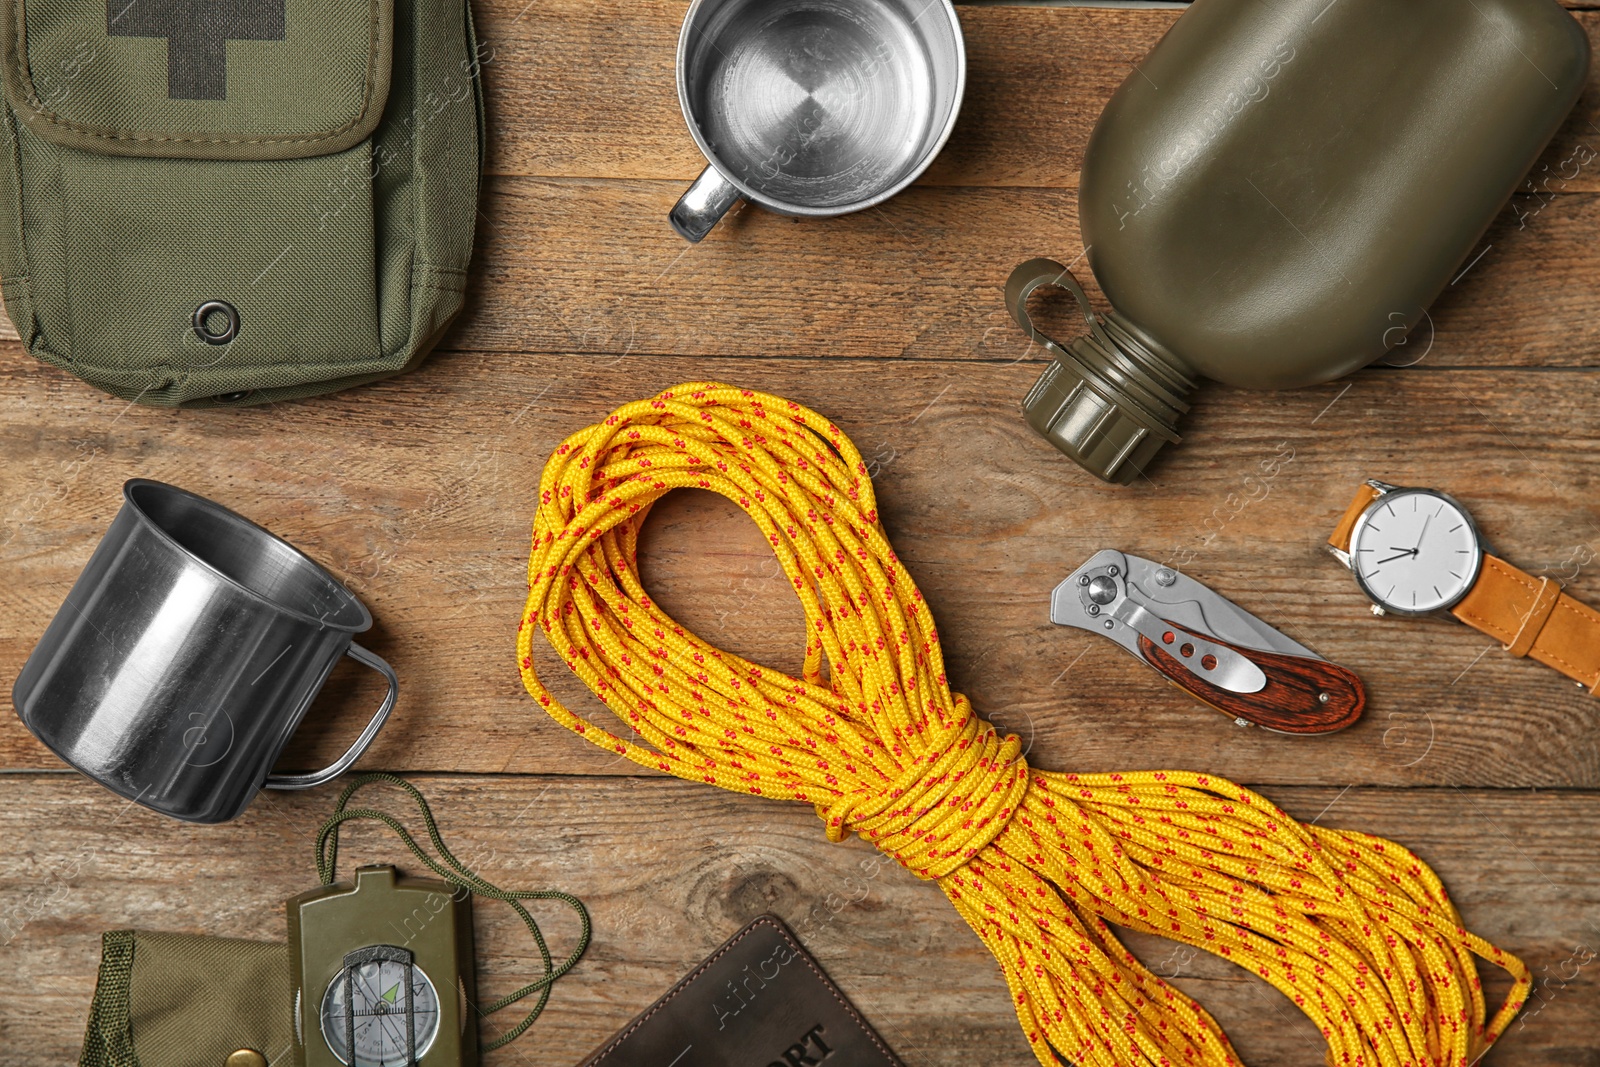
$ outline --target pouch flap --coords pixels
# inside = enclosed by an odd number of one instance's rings
[[[222,1067],[238,1049],[251,1049],[262,1053],[263,1062],[286,1063],[292,1042],[292,1000],[286,944],[190,935],[121,931],[103,934],[102,956],[78,1067]]]
[[[370,137],[382,115],[391,77],[393,0],[0,0],[0,33],[4,34],[3,78],[7,103],[36,135],[62,145],[112,155],[214,159],[284,159],[340,152]]]

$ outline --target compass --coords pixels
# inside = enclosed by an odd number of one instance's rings
[[[288,901],[290,969],[295,1001],[295,1067],[477,1067],[477,1032],[471,1008],[473,946],[470,895],[445,882],[401,876],[392,865],[358,867],[353,882],[325,885]]]
[[[412,952],[402,947],[382,945],[353,950],[345,955],[343,969],[328,986],[320,1008],[321,1035],[340,1061],[352,1067],[410,1067],[428,1053],[437,1035],[440,1015],[437,991],[425,972],[414,964]]]

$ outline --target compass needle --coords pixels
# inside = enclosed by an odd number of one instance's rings
[[[410,950],[396,946],[376,945],[346,953],[344,971],[330,983],[322,1008],[322,1031],[339,1061],[351,1067],[407,1067],[412,1060],[419,1061],[434,1043],[439,1027],[440,1011],[437,992],[429,976],[417,966]],[[414,1035],[414,1054],[409,1055],[407,1010],[411,1016],[409,1027]],[[346,984],[344,973],[348,973],[351,1004],[344,1003]]]

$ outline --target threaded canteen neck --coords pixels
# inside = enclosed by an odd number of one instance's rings
[[[1115,312],[1099,316],[1068,268],[1053,260],[1039,258],[1018,265],[1006,284],[1006,302],[1013,319],[1052,356],[1048,368],[1023,403],[1028,423],[1054,446],[1097,477],[1116,484],[1132,484],[1165,445],[1180,441],[1176,424],[1188,410],[1187,399],[1198,381],[1183,363]],[[1055,342],[1036,327],[1027,309],[1030,297],[1046,285],[1063,289],[1075,297],[1089,331],[1066,347]]]

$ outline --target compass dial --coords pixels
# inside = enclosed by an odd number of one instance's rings
[[[1353,532],[1350,556],[1355,575],[1368,595],[1385,610],[1404,616],[1426,615],[1453,607],[1474,587],[1484,558],[1476,530],[1468,514],[1450,498],[1430,490],[1401,490],[1383,496],[1364,514]]]
[[[407,1067],[407,982],[410,987],[416,1059],[420,1060],[431,1046],[438,1032],[440,1013],[437,993],[429,977],[413,964],[396,958],[371,959],[345,967],[328,986],[321,1005],[321,1031],[328,1046],[342,1062],[353,1067]],[[355,1057],[353,1061],[346,1036],[352,1004]]]

